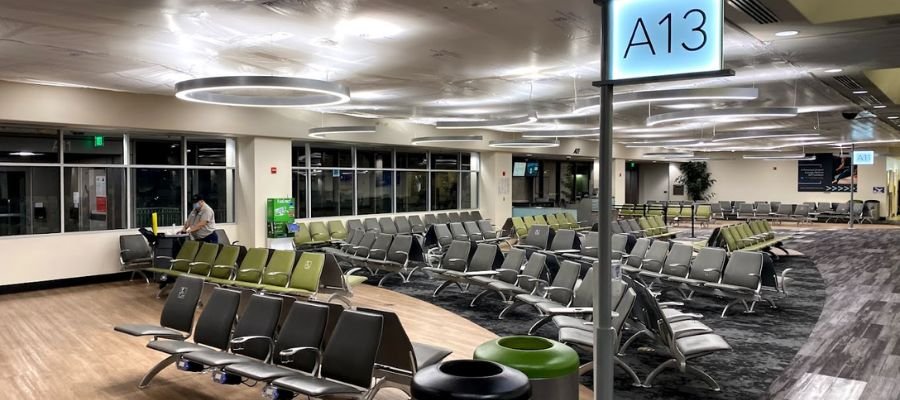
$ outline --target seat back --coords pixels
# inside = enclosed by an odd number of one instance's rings
[[[737,207],[737,212],[743,214],[753,214],[754,210],[752,204],[748,203],[742,203]]]
[[[839,203],[836,208],[834,212],[837,214],[848,214],[850,211],[850,207],[849,203]]]
[[[756,213],[759,215],[767,215],[772,212],[771,207],[769,203],[759,203],[756,209]]]
[[[363,227],[366,232],[372,232],[379,233],[381,232],[381,228],[376,218],[365,218],[363,221]]]
[[[220,250],[213,264],[213,266],[208,275],[214,278],[224,279],[229,278],[232,274],[233,269],[217,267],[216,266],[236,267],[238,258],[240,256],[241,248],[237,246],[229,245],[222,245]]]
[[[309,226],[309,230],[313,241],[322,242],[326,242],[332,239],[328,229],[324,222],[318,221],[310,222]]]
[[[383,332],[383,317],[380,315],[347,310],[342,313],[323,353],[321,368],[321,377],[365,388],[370,388],[375,361],[378,354]]]
[[[436,215],[437,223],[444,224],[448,224],[452,222],[449,217],[447,213],[437,213]]]
[[[377,236],[375,241],[370,249],[369,249],[367,257],[368,259],[379,260],[384,260],[391,245],[393,239],[393,235],[385,233],[379,233]]]
[[[476,210],[472,211],[471,212],[471,213],[473,220],[479,221],[484,220],[484,219],[481,214],[480,211]]]
[[[365,231],[365,229],[362,223],[359,219],[349,219],[351,220],[347,220],[347,230],[349,231],[356,230],[360,230]]]
[[[449,212],[447,215],[451,223],[455,223],[460,222],[461,224],[462,220],[460,214],[457,212]]]
[[[797,206],[791,214],[792,216],[796,216],[807,217],[808,215],[811,211],[810,206],[806,204],[799,204],[801,205],[797,205]]]
[[[196,307],[197,307],[204,284],[202,279],[184,275],[177,278],[171,291],[165,302],[160,318],[160,326],[176,330],[181,332],[190,333],[192,329]]]
[[[463,226],[468,235],[471,240],[483,240],[485,239],[484,235],[478,225],[477,221],[464,221]]]
[[[705,204],[703,204],[696,207],[695,218],[700,219],[707,219],[711,216],[712,212],[712,210],[711,205]]]
[[[551,226],[551,228],[555,229],[556,230],[560,229],[561,227],[560,223],[554,214],[548,214],[545,216],[547,224]]]
[[[481,243],[478,244],[469,264],[467,272],[487,271],[499,268],[503,261],[503,256],[498,246],[493,244]]]
[[[259,283],[262,277],[265,268],[271,253],[271,249],[261,248],[251,248],[244,257],[234,278],[237,281],[251,283]]]
[[[561,228],[571,229],[578,228],[577,224],[571,224],[565,214],[565,213],[560,212],[555,214],[554,215]]]
[[[273,360],[278,363],[297,370],[312,373],[315,363],[315,355],[310,352],[297,352],[291,362],[285,363],[277,356],[281,351],[297,347],[306,347],[321,348],[329,315],[329,307],[317,303],[295,301],[292,305],[289,312],[281,327],[277,338]]]
[[[614,348],[618,348],[619,342],[621,339],[621,335],[625,323],[631,312],[635,302],[636,297],[636,293],[633,288],[627,287],[615,308],[618,315],[612,319],[612,326],[615,331],[615,338]]]
[[[435,215],[433,214],[425,214],[423,218],[425,223],[426,227],[429,227],[435,224],[439,223]]]
[[[526,226],[523,218],[517,217],[513,217],[511,220],[517,236],[527,236],[528,230],[527,226]]]
[[[355,250],[351,251],[351,254],[361,257],[368,257],[370,251],[373,247],[377,238],[377,233],[373,232],[366,232],[357,246]]]
[[[733,206],[731,201],[719,201],[718,203],[720,206],[723,211],[728,212],[732,211],[733,207]]]
[[[272,253],[260,283],[266,285],[281,287],[285,287],[290,279],[290,275],[294,265],[295,252],[291,250],[276,250]]]
[[[511,248],[506,254],[500,267],[500,268],[504,269],[517,271],[521,271],[522,266],[525,264],[527,255],[526,256],[526,251],[516,248]],[[515,282],[515,278],[509,283]],[[503,277],[501,274],[498,279]]]
[[[443,247],[449,246],[452,241],[453,241],[453,237],[447,224],[436,224],[431,227],[435,235],[435,238],[438,244]]]
[[[695,280],[710,282],[718,282],[725,264],[727,253],[724,249],[712,247],[705,247],[700,249],[697,256],[691,262],[688,278]]]
[[[215,229],[214,232],[216,234],[217,238],[217,242],[220,244],[231,244],[230,238],[228,236],[227,232],[223,229]]]
[[[626,263],[634,267],[640,267],[640,263],[649,249],[651,245],[651,240],[647,238],[640,238],[636,240],[636,241],[630,252]]]
[[[348,231],[345,227],[344,224],[337,220],[332,220],[327,223],[328,228],[331,239],[338,240],[345,240],[348,236]]]
[[[564,288],[574,290],[576,284],[579,278],[581,271],[581,265],[573,261],[566,260],[561,263],[555,277],[550,284],[550,286]],[[548,298],[560,304],[567,305],[573,298],[573,293],[562,291],[553,291],[548,294]]]
[[[313,241],[311,234],[308,228],[305,223],[297,223],[297,229],[294,235],[294,242],[295,246],[300,246],[304,245]]]
[[[471,215],[470,212],[466,211],[462,211],[464,212],[460,212],[459,214],[461,221],[462,222],[475,221]]]
[[[738,248],[738,239],[734,235],[734,231],[733,226],[725,226],[720,231],[721,236],[724,240],[726,249],[733,251]]]
[[[611,238],[611,249],[613,253],[613,257],[615,260],[617,253],[627,253],[627,248],[628,236],[625,234],[613,234]],[[599,243],[594,244],[592,243],[592,252],[596,257],[597,253],[597,247]],[[586,243],[590,243],[591,239],[591,234],[587,238]],[[598,239],[592,239],[598,242],[599,235],[593,236]]]
[[[820,213],[833,211],[832,203],[828,202],[818,202],[816,205],[816,211]]]
[[[289,287],[293,289],[298,289],[314,293],[318,291],[325,262],[325,254],[314,252],[304,252],[299,257],[293,269],[290,280]]]
[[[598,268],[599,263],[594,263],[592,267],[587,271],[584,277],[576,287],[571,305],[573,307],[592,307],[594,303],[594,289],[596,286],[596,278],[594,277],[595,269]]]
[[[480,219],[475,222],[479,231],[484,239],[498,239],[498,235],[491,223],[486,220]]]
[[[194,331],[194,342],[221,350],[226,350],[229,346],[232,328],[235,320],[241,296],[240,291],[222,288],[215,288],[210,298],[206,303],[197,321]]]
[[[413,215],[408,217],[410,228],[411,233],[416,234],[424,234],[427,230],[426,223],[422,219],[422,218],[417,215]]]
[[[458,222],[449,223],[449,227],[453,240],[470,240],[469,236],[462,223]]]
[[[397,235],[394,236],[390,247],[387,254],[386,260],[400,264],[405,264],[412,255],[411,252],[413,243],[413,237],[409,235]]]
[[[541,278],[546,268],[546,254],[535,252],[531,254],[522,271],[522,275],[533,278]],[[537,282],[523,279],[519,281],[519,287],[528,291],[532,291],[536,286]]]
[[[610,222],[610,230],[612,234],[620,234],[624,233],[624,231],[621,226],[620,222],[621,220],[619,221],[614,221]]]
[[[736,251],[732,253],[730,257],[723,273],[721,283],[743,287],[755,290],[759,289],[761,284],[760,275],[763,264],[763,256],[761,252]]]
[[[544,215],[537,215],[533,216],[535,224],[540,225],[549,225]]]
[[[660,272],[665,262],[669,247],[669,243],[664,241],[657,240],[653,242],[644,257],[648,261],[641,262],[641,269],[648,270],[654,272]]]
[[[383,328],[382,339],[376,359],[376,363],[380,366],[412,375],[416,370],[417,366],[417,362],[413,345],[401,323],[399,318],[396,313],[389,311],[371,308],[357,307],[357,311],[383,316]]]
[[[563,215],[565,216],[566,220],[572,228],[576,228],[580,226],[578,221],[572,213],[568,212],[564,212]]]
[[[635,232],[636,235],[641,235],[640,231],[650,228],[649,223],[646,219],[646,217],[641,217],[640,220],[630,219],[625,221],[629,227],[631,232]],[[643,223],[647,223],[647,228],[643,228]],[[639,221],[643,221],[640,224]]]
[[[125,263],[140,259],[147,259],[151,257],[151,248],[142,234],[131,234],[129,235],[123,235],[119,236],[121,260]]]
[[[526,229],[530,229],[536,222],[535,221],[534,216],[523,216],[522,219],[525,225]]]
[[[777,210],[777,214],[786,215],[791,215],[793,211],[793,208],[791,204],[779,204]]]
[[[684,277],[689,269],[693,253],[693,248],[689,245],[681,243],[673,243],[663,264],[661,272],[668,275],[680,276]]]
[[[221,245],[212,243],[203,243],[194,260],[195,263],[200,263],[193,266],[185,265],[190,269],[191,273],[198,275],[207,275],[209,272],[211,267],[214,263]]]
[[[578,249],[580,244],[577,234],[574,230],[560,230],[555,233],[554,237],[549,249],[552,251]]]
[[[413,233],[412,228],[407,217],[405,216],[397,216],[394,220],[396,227],[396,234],[404,234],[408,235]]]
[[[390,217],[381,217],[378,221],[380,228],[380,233],[390,234],[394,234],[398,233],[397,227],[394,222]]]
[[[540,249],[547,249],[553,239],[554,233],[552,229],[547,225],[532,225],[529,229],[527,238],[523,240],[524,244],[527,245],[536,247]]]
[[[172,263],[171,269],[176,271],[187,272],[189,263],[194,260],[201,246],[201,242],[192,240],[187,240],[182,245],[182,246],[176,255],[175,259],[180,260],[192,260],[190,261],[176,261]]]
[[[670,219],[680,216],[681,209],[681,205],[668,205],[666,208],[666,217]]]
[[[470,241],[453,240],[447,251],[442,258],[441,265],[442,267],[447,269],[461,271],[465,270],[467,264],[470,258],[472,246]],[[452,261],[450,260],[463,260],[461,261]]]
[[[712,203],[711,202],[710,207],[711,212],[717,214],[717,215],[721,215],[723,211],[723,209],[720,203]]]
[[[233,333],[233,338],[253,336],[273,337],[281,313],[282,299],[258,294],[254,294],[249,298],[247,306],[238,320]],[[250,340],[244,343],[230,347],[232,352],[265,361],[269,355],[269,345],[266,341],[256,340]]]

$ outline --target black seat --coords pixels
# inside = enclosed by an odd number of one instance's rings
[[[210,350],[190,352],[184,355],[183,359],[209,367],[218,367],[254,359],[267,361],[272,356],[269,344],[274,335],[276,326],[281,313],[282,302],[281,298],[255,294],[250,297],[248,304],[238,321],[233,333],[234,338],[230,342],[228,352]],[[266,338],[269,342],[257,339]],[[247,340],[251,337],[257,338],[253,340]]]
[[[329,342],[323,352],[301,348],[289,349],[279,353],[288,360],[301,351],[311,351],[316,354],[321,354],[321,363],[315,367],[313,375],[297,374],[277,379],[271,382],[266,391],[282,391],[314,397],[335,396],[339,395],[352,396],[369,396],[372,390],[373,372],[383,334],[383,322],[384,318],[380,315],[355,311],[344,311],[340,318]],[[292,398],[289,394],[286,398]]]
[[[239,243],[238,241],[233,241],[235,242],[230,241],[230,239],[227,233],[224,229],[216,229],[215,232],[217,236],[219,245],[220,244],[227,245],[233,245]]]
[[[431,227],[433,225],[440,223],[437,218],[434,214],[425,214],[423,217],[424,223],[426,227],[426,229]]]
[[[471,215],[473,219],[473,220],[478,221],[484,220],[484,219],[481,214],[480,211],[476,210],[475,211],[471,211]]]
[[[381,233],[381,227],[376,218],[367,218],[363,220],[364,231],[370,232]]]
[[[393,220],[389,217],[381,217],[378,221],[380,228],[381,233],[390,234],[397,234],[398,230],[396,225]]]
[[[459,215],[462,223],[463,222],[472,221],[474,222],[475,221],[470,213],[471,212],[465,211],[464,212],[460,212]]]
[[[437,223],[442,224],[448,224],[452,222],[450,218],[447,213],[438,213],[437,215],[436,213]]]
[[[451,223],[459,223],[463,222],[462,218],[458,212],[449,212],[447,215]]]
[[[408,217],[409,224],[411,228],[411,233],[418,235],[424,235],[427,230],[426,222],[425,224],[420,217],[416,215]]]
[[[359,219],[349,219],[351,220],[347,220],[347,230],[348,232],[352,230],[360,230],[365,231],[365,229],[362,223]]]
[[[147,268],[152,268],[152,253],[150,245],[142,234],[131,234],[129,235],[122,235],[119,237],[120,247],[120,264],[123,271],[132,271],[132,280],[135,274],[140,274],[149,285],[150,279],[142,269]]]
[[[159,325],[135,324],[120,325],[113,327],[115,331],[134,336],[150,336],[184,340],[189,336],[193,326],[195,310],[198,304],[203,286],[203,279],[187,276],[179,276],[176,281],[166,301],[161,313]]]
[[[458,240],[467,241],[471,240],[469,234],[464,227],[462,223],[458,222],[449,223],[449,227],[453,240]]]
[[[396,227],[396,234],[404,234],[408,235],[413,233],[412,228],[408,219],[406,216],[397,216],[394,220]],[[424,233],[424,228],[423,231]]]

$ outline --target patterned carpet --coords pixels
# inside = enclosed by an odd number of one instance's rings
[[[616,370],[616,396],[620,399],[727,399],[741,400],[765,398],[766,391],[773,380],[781,374],[807,339],[818,319],[825,301],[825,284],[814,264],[806,256],[782,257],[775,265],[779,273],[785,268],[794,268],[790,276],[795,279],[789,288],[790,296],[777,301],[778,310],[760,305],[756,314],[742,314],[739,307],[731,310],[727,319],[718,318],[725,301],[713,298],[697,297],[684,307],[685,311],[704,314],[703,322],[728,341],[734,351],[715,354],[698,359],[694,364],[713,376],[723,388],[719,393],[708,390],[703,382],[684,376],[676,370],[669,370],[658,377],[652,388],[636,388],[631,386],[627,375],[620,370]],[[390,284],[386,287],[448,309],[502,336],[524,334],[536,319],[536,314],[526,306],[520,308],[503,320],[495,318],[505,306],[495,298],[484,299],[478,308],[471,309],[468,305],[475,293],[462,293],[454,286],[441,293],[436,300],[430,295],[440,282],[417,276],[407,285]],[[651,341],[640,338],[623,359],[634,368],[640,378],[644,379],[652,369],[665,360],[661,355],[656,354]],[[538,332],[541,336],[556,338],[556,328],[549,323]],[[592,385],[591,376],[583,376],[582,384]],[[583,360],[589,360],[589,355],[583,354]],[[626,337],[632,334],[626,330]]]

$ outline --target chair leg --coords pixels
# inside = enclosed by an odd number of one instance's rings
[[[503,320],[507,313],[511,312],[514,309],[520,306],[525,304],[525,303],[517,301],[513,301],[502,310],[498,316],[498,319]]]
[[[698,377],[708,385],[710,386],[711,390],[717,392],[722,391],[720,387],[714,379],[706,373],[698,368],[691,365],[686,365],[685,368],[686,372],[690,372]]]
[[[729,308],[734,305],[742,302],[742,300],[732,300],[734,301],[728,303],[724,308],[721,314],[721,318],[726,318],[726,314]]]
[[[621,368],[631,377],[632,381],[632,386],[639,387],[643,386],[641,381],[633,369],[618,357],[614,357],[615,364]]]
[[[578,371],[580,376],[584,375],[593,371],[594,369],[594,361],[592,360],[580,366]]]
[[[469,306],[471,307],[475,307],[479,300],[483,297],[489,294],[493,293],[494,292],[488,289],[484,289],[474,297]]]
[[[544,325],[552,320],[552,315],[546,315],[548,316],[544,316],[533,324],[528,331],[528,335],[534,335],[536,331],[542,327]]]
[[[740,300],[743,305],[745,309],[744,313],[747,314],[751,314],[755,313],[755,307],[757,303],[755,300],[751,302],[749,306],[745,300]]]
[[[620,356],[624,356],[625,352],[635,340],[644,335],[649,335],[649,332],[646,328],[637,332],[633,335],[621,346],[617,355]]]
[[[643,384],[644,387],[648,388],[652,387],[652,383],[659,374],[664,370],[668,368],[674,368],[677,366],[677,362],[674,358],[664,362],[654,369],[647,377]]]
[[[140,389],[144,389],[148,387],[152,379],[160,372],[177,361],[180,356],[179,354],[173,354],[162,360],[153,367],[148,371],[140,382],[138,386]]]
[[[452,284],[455,283],[449,280],[446,280],[438,286],[434,291],[432,295],[433,298],[437,297],[440,292],[441,292]]]

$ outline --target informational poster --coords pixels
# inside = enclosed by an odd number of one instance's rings
[[[798,161],[798,191],[803,192],[846,192],[857,191],[855,185],[857,177],[856,169],[852,168],[850,156],[837,156],[830,153],[815,154],[815,159]]]
[[[93,211],[97,214],[106,214],[107,210],[107,184],[105,175],[95,175],[95,202]]]

